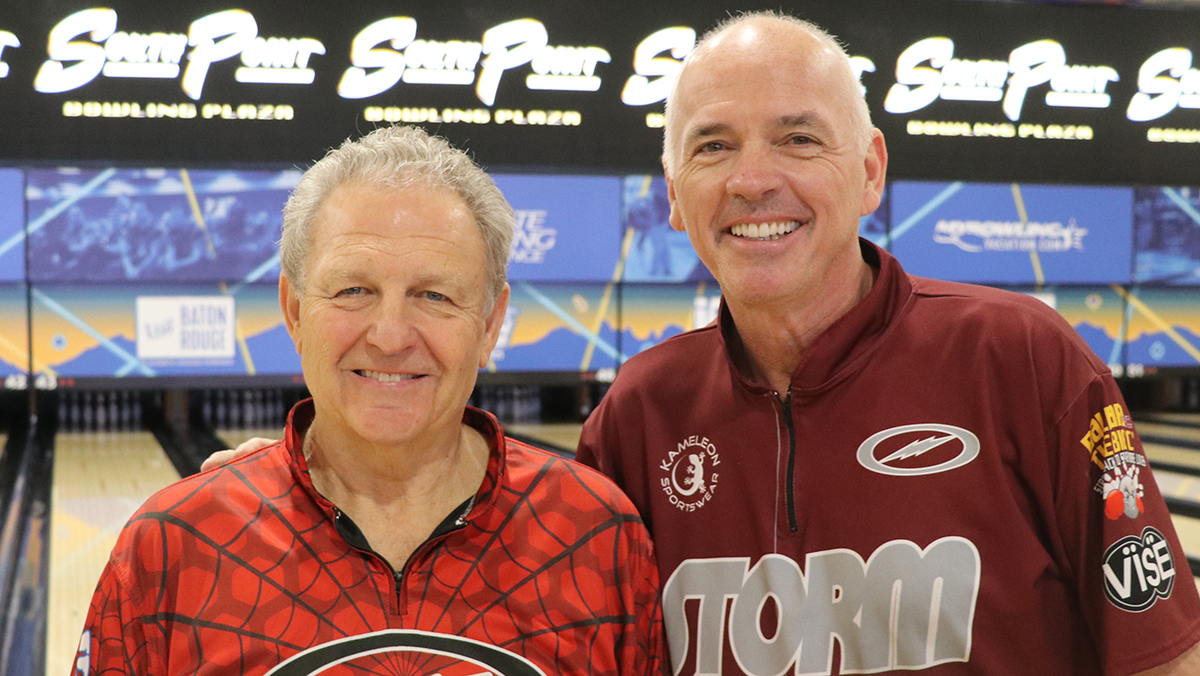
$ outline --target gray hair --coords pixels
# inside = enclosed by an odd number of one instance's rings
[[[445,139],[431,135],[418,127],[397,125],[378,129],[357,140],[348,139],[305,172],[290,196],[283,210],[283,230],[280,246],[281,269],[291,284],[301,295],[304,291],[306,266],[313,250],[313,231],[317,214],[327,198],[339,187],[354,182],[383,187],[402,188],[417,184],[449,188],[462,199],[478,226],[485,247],[488,307],[492,306],[506,284],[506,268],[515,222],[514,212],[490,176],[462,151],[451,146]]]
[[[852,82],[854,94],[851,111],[851,124],[861,148],[864,152],[872,140],[874,127],[871,122],[869,109],[864,98],[859,93],[858,82],[848,54],[837,38],[814,23],[772,10],[762,10],[729,16],[703,35],[695,47],[685,59],[665,102],[665,124],[663,142],[663,163],[668,173],[674,173],[678,163],[679,144],[671,130],[678,125],[678,113],[670,103],[677,95],[683,71],[697,53],[722,34],[747,22],[762,19],[774,21],[803,30],[814,37],[834,54],[845,77]]]

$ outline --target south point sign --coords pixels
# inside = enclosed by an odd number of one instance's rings
[[[228,10],[205,16],[192,22],[186,34],[161,32],[143,33],[118,31],[118,13],[111,8],[96,8],[79,11],[65,18],[51,30],[48,42],[48,59],[41,66],[34,80],[34,88],[41,93],[62,93],[87,85],[98,77],[127,78],[177,79],[182,71],[182,89],[193,100],[200,100],[211,64],[240,56],[241,65],[235,72],[236,81],[246,83],[312,84],[315,73],[308,63],[312,55],[325,55],[325,47],[319,40],[305,37],[260,37],[255,16],[241,9]]]

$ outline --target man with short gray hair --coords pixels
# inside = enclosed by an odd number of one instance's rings
[[[857,236],[859,218],[880,206],[888,158],[882,133],[873,128],[847,55],[828,33],[791,17],[762,12],[732,19],[708,35],[686,59],[667,103],[664,160],[673,228],[687,232],[698,255],[720,283],[724,299],[717,323],[670,339],[631,358],[583,429],[578,458],[614,478],[638,507],[656,539],[671,660],[676,674],[753,675],[866,673],[997,674],[1200,674],[1200,598],[1112,374],[1056,312],[1028,296],[908,276],[893,257]]]
[[[95,593],[76,660],[76,674],[262,674],[373,673],[658,676],[664,663],[656,563],[646,529],[624,494],[599,473],[505,437],[495,417],[465,405],[497,339],[509,298],[504,269],[514,221],[512,210],[487,175],[460,151],[416,128],[390,127],[340,146],[304,174],[285,210],[279,301],[312,397],[293,408],[282,440],[216,469],[183,480],[152,496],[123,529]]]

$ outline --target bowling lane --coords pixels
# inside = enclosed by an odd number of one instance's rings
[[[523,436],[564,449],[573,453],[577,447],[583,424],[572,423],[517,424],[511,423],[504,425],[505,430],[512,434]]]
[[[56,438],[51,502],[52,507],[46,674],[69,674],[92,593],[119,532],[132,514],[152,493],[181,478],[150,432],[60,432]]]
[[[1181,444],[1194,446],[1200,443],[1200,427],[1184,426],[1180,424],[1148,421],[1141,419],[1134,422],[1138,434],[1156,441],[1166,441],[1177,442]]]
[[[1187,427],[1200,428],[1200,413],[1174,412],[1156,412],[1139,414],[1138,419],[1139,426],[1142,421],[1171,424]]]
[[[258,437],[270,439],[280,439],[283,434],[283,429],[281,425],[278,427],[260,427],[241,429],[219,429],[215,431],[218,437],[227,443],[229,448],[235,448],[242,443],[252,438]]]

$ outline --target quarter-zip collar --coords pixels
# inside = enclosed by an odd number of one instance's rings
[[[467,406],[464,411],[462,421],[482,435],[489,446],[489,458],[484,478],[475,494],[468,502],[471,508],[464,513],[456,509],[454,513],[456,524],[462,527],[491,507],[496,499],[496,489],[500,485],[505,470],[507,453],[503,432],[497,420],[489,413]],[[329,519],[334,520],[337,514],[335,505],[318,492],[313,485],[308,465],[302,450],[304,437],[315,416],[315,406],[309,398],[295,406],[289,414],[289,423],[284,443],[292,461],[291,467],[294,478],[320,507]],[[434,535],[438,535],[442,530],[439,526]]]
[[[868,295],[817,337],[809,347],[803,362],[791,376],[791,397],[817,394],[857,370],[878,346],[894,319],[911,299],[912,289],[910,280],[895,258],[872,243],[860,238],[859,242],[864,260],[880,272]],[[723,299],[718,320],[722,344],[728,365],[734,378],[753,394],[768,394],[771,388],[749,381],[738,369],[729,347],[737,342],[735,324]],[[777,393],[781,398],[787,393]]]

